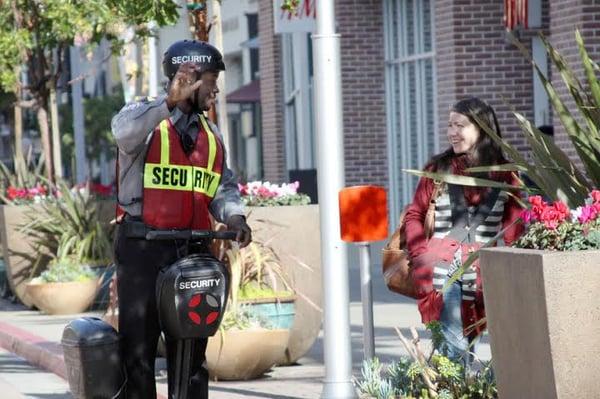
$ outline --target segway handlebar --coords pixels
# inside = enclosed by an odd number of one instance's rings
[[[232,231],[222,231],[200,230],[151,230],[146,233],[145,238],[148,240],[169,240],[173,239],[192,240],[212,239],[235,240],[236,236],[236,232]]]

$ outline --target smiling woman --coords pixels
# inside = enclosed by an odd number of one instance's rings
[[[425,177],[420,180],[413,200],[406,211],[405,224],[407,247],[411,261],[411,271],[418,298],[418,306],[424,323],[439,321],[446,343],[438,350],[453,360],[461,360],[469,364],[468,354],[470,346],[486,326],[483,321],[484,311],[479,264],[475,261],[453,284],[447,284],[471,254],[505,228],[504,241],[508,245],[521,235],[522,226],[513,224],[520,214],[521,209],[515,199],[496,188],[466,187],[453,184],[443,184],[433,199],[434,181]],[[433,157],[425,167],[425,171],[446,172],[469,176],[468,167],[496,165],[507,163],[499,146],[482,129],[490,129],[500,136],[500,130],[494,110],[479,98],[469,98],[457,102],[450,111],[447,133],[450,146],[446,151]],[[516,178],[509,172],[492,172],[483,177],[516,186]],[[435,203],[432,237],[426,236],[424,226],[430,203]]]

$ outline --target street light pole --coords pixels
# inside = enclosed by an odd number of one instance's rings
[[[342,112],[340,51],[340,35],[335,33],[335,13],[333,1],[317,1],[317,32],[313,36],[314,81],[315,87],[314,97],[317,139],[318,185],[318,194],[320,206],[321,240],[324,311],[324,350],[325,372],[324,384],[321,399],[346,399],[358,398],[352,382],[352,363],[350,337],[348,265],[346,247],[340,236],[340,223],[338,194],[344,185],[343,126]]]

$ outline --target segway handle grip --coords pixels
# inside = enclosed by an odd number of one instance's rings
[[[238,234],[234,231],[211,231],[210,234],[210,238],[216,239],[229,240],[235,240],[237,235]],[[196,231],[192,231],[192,236],[194,239],[194,233],[195,235]]]
[[[169,240],[174,239],[189,240],[212,239],[217,239],[234,240],[236,237],[236,232],[232,231],[222,231],[200,230],[151,230],[146,233],[146,240]]]

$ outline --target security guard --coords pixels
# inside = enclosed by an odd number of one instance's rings
[[[205,42],[185,40],[172,44],[164,55],[163,70],[169,81],[166,95],[154,100],[148,99],[127,105],[112,119],[112,130],[119,149],[118,201],[122,212],[115,239],[115,259],[117,267],[119,306],[119,328],[123,344],[122,353],[128,377],[127,395],[128,399],[156,399],[154,370],[157,342],[160,332],[155,296],[155,282],[160,269],[187,254],[188,244],[184,241],[149,241],[128,235],[127,225],[143,223],[151,228],[166,229],[211,229],[209,214],[237,233],[237,240],[243,248],[251,242],[251,230],[246,223],[235,176],[227,166],[224,145],[215,127],[202,114],[213,105],[218,92],[217,79],[220,71],[225,71],[222,55],[217,49]],[[188,398],[208,398],[208,372],[203,365],[207,340],[203,339],[194,344],[190,384],[188,390]],[[168,375],[174,376],[176,343],[167,341]],[[169,377],[169,397],[174,387],[174,382]]]

